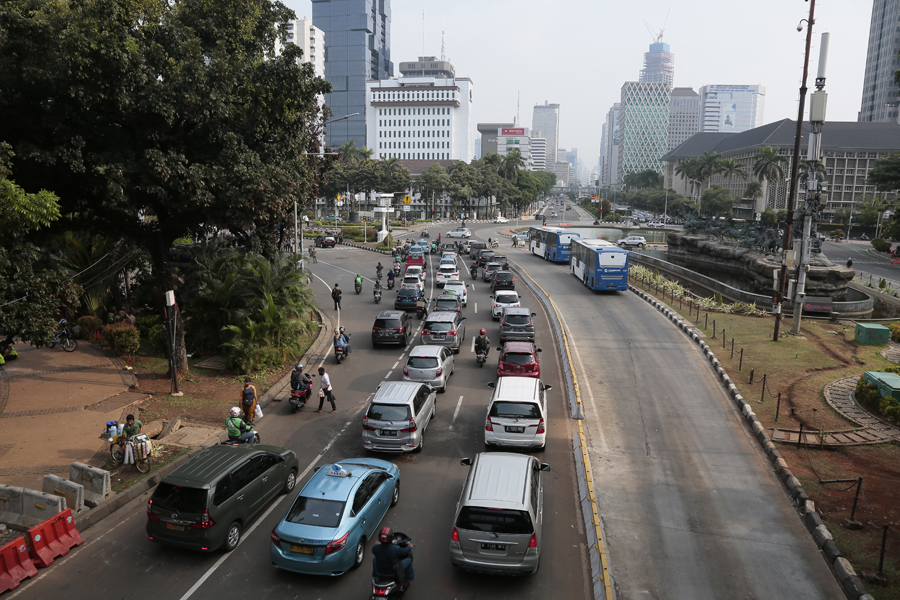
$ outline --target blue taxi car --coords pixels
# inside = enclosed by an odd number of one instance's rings
[[[276,568],[307,574],[337,576],[360,566],[364,559],[366,542],[377,538],[378,527],[389,508],[397,504],[400,492],[400,472],[396,465],[387,461],[371,458],[355,458],[341,461],[328,467],[319,467],[297,496],[289,510],[272,531],[270,547],[271,562]]]

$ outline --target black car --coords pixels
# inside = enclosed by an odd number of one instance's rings
[[[315,246],[324,248],[328,247],[332,248],[336,246],[336,238],[332,235],[321,235],[315,238]]]
[[[487,244],[483,242],[469,242],[469,253],[474,259],[477,255],[480,251],[487,249]]]
[[[490,250],[482,250],[478,256],[479,267],[484,267],[487,263],[491,262],[495,262],[494,257],[498,255]]]
[[[387,310],[381,312],[376,318],[372,330],[372,340],[373,346],[385,344],[397,344],[405,346],[410,334],[410,321],[406,312],[401,310]]]
[[[492,292],[501,289],[506,289],[515,290],[515,278],[512,272],[502,270],[496,272],[493,277],[491,284],[491,288]]]

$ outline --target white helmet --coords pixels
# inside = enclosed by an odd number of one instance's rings
[[[237,407],[232,407],[230,410],[230,414],[233,418],[234,417],[240,416],[241,412],[241,410]]]

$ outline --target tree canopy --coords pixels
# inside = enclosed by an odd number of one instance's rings
[[[873,185],[880,191],[890,191],[900,189],[900,152],[895,152],[882,157],[877,160],[874,167],[869,171],[868,178],[868,182]]]

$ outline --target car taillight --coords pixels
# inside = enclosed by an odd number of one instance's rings
[[[537,367],[536,363],[532,363],[524,366],[524,370],[529,371],[535,371]]]
[[[545,419],[541,418],[538,425],[537,424],[537,429],[536,434],[541,434],[545,433],[545,425],[544,420]]]
[[[487,417],[485,426],[485,430],[488,431],[493,431],[492,421],[491,421],[490,417]]]
[[[448,331],[449,335],[453,336],[457,335],[457,331],[456,330]]]
[[[529,547],[528,545],[528,549],[537,548],[537,545],[536,534],[533,533],[529,542]]]
[[[456,527],[454,527],[452,531],[451,540],[455,542],[459,542],[459,536],[458,531]]]
[[[416,423],[414,419],[410,419],[408,426],[408,427],[401,429],[401,432],[410,433],[415,432],[417,431],[417,427]]]
[[[152,513],[152,506],[153,502],[151,498],[146,505],[147,516],[149,520],[157,522],[161,519],[156,515]]]
[[[440,376],[442,375],[442,368],[438,368],[438,369],[435,376],[439,377]]]
[[[496,303],[492,305],[495,307],[499,307],[500,305]]]
[[[363,425],[363,429],[366,430],[370,431],[374,431],[376,428],[370,425],[369,425],[367,416],[364,417]]]
[[[404,366],[403,371],[404,375],[407,376],[409,375],[408,368],[407,366]]]
[[[422,331],[422,335],[428,335],[430,334],[429,330],[423,329]]]
[[[276,532],[277,531],[273,528],[271,535],[271,541],[277,545],[279,545],[281,540],[280,539],[280,538]]]
[[[373,327],[372,329],[373,333],[375,331],[381,331],[381,328],[379,327]]]
[[[399,328],[393,328],[393,331],[398,332],[403,332],[403,328],[401,327],[397,327]]]
[[[205,529],[213,527],[215,523],[211,518],[209,514],[209,510],[205,509],[202,514],[200,522],[191,524],[189,528],[200,529]]]
[[[326,555],[339,551],[345,547],[348,540],[349,532],[338,540],[337,540],[326,545],[325,554]]]

